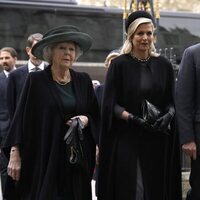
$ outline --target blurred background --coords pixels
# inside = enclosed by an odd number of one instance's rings
[[[26,61],[28,57],[25,51],[26,41],[28,36],[33,33],[39,32],[43,34],[48,30],[56,26],[66,24],[70,24],[78,26],[80,30],[89,34],[93,37],[94,41],[92,48],[88,53],[79,59],[80,65],[82,63],[92,66],[94,62],[96,66],[101,66],[109,52],[113,50],[118,49],[122,46],[125,36],[124,25],[125,19],[132,11],[140,9],[145,9],[154,16],[156,24],[156,35],[155,44],[157,51],[169,59],[176,67],[180,62],[182,54],[185,48],[193,44],[200,42],[200,32],[199,28],[200,20],[200,5],[199,0],[192,0],[188,1],[184,0],[31,0],[27,1],[15,0],[0,0],[0,48],[6,46],[10,46],[16,49],[18,53],[18,60],[22,62]]]
[[[161,9],[161,10],[172,11],[184,11],[195,12],[199,12],[200,10],[200,1],[198,0],[189,0],[191,1],[185,0],[161,0],[159,1]],[[124,4],[123,0],[77,0],[77,2],[78,4],[87,5],[104,6],[120,8],[124,8]],[[153,2],[156,3],[156,2],[157,1]]]

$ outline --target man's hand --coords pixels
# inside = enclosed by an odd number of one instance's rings
[[[182,145],[182,149],[185,154],[189,156],[194,160],[196,160],[197,153],[197,149],[196,144],[195,142],[190,142]]]
[[[96,146],[96,163],[98,166],[99,162],[99,148],[100,147]]]
[[[10,154],[10,158],[9,163],[7,169],[8,175],[12,177],[14,179],[12,180],[19,181],[20,177],[21,169],[21,159],[18,147],[12,147],[11,150]]]

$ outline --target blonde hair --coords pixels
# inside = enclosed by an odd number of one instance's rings
[[[133,47],[132,42],[132,37],[135,32],[139,26],[140,25],[146,23],[150,23],[152,25],[153,33],[155,30],[155,28],[153,23],[151,19],[142,17],[140,18],[138,18],[131,23],[128,28],[127,33],[127,37],[122,47],[120,54],[126,54],[131,53]],[[153,41],[152,43],[149,50],[149,54],[154,57],[158,57],[159,55],[160,54],[156,53],[156,51]]]
[[[119,56],[120,54],[120,52],[112,52],[108,54],[106,58],[104,63],[106,68],[108,68],[110,64],[110,63],[112,60],[113,59]]]

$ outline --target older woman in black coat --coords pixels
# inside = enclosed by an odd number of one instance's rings
[[[122,48],[120,56],[113,60],[108,70],[104,90],[102,110],[102,128],[100,138],[99,181],[98,196],[100,200],[157,200],[181,200],[181,173],[179,151],[179,147],[176,134],[173,130],[172,121],[175,113],[173,96],[174,88],[174,77],[171,63],[165,58],[157,54],[153,45],[154,37],[154,28],[152,16],[148,13],[144,11],[136,11],[129,16],[126,24],[127,38]],[[146,99],[163,112],[162,115],[152,124],[146,121],[142,117],[142,102]]]
[[[87,73],[76,72],[71,68],[76,59],[90,48],[92,43],[91,37],[84,33],[80,32],[78,28],[70,25],[57,27],[47,32],[41,41],[36,44],[32,50],[33,55],[43,60],[49,61],[50,65],[43,71],[29,74],[21,96],[20,102],[17,108],[6,144],[7,147],[12,146],[10,154],[10,159],[8,167],[8,173],[13,179],[17,181],[16,187],[21,199],[28,200],[88,200],[92,199],[90,182],[92,177],[95,161],[95,145],[97,142],[94,137],[97,131],[99,119],[98,104],[94,92],[91,80]],[[80,165],[75,165],[69,162],[66,145],[64,139],[65,134],[69,128],[74,118],[79,118],[82,125],[82,130],[84,139],[82,148],[85,158],[84,166]]]

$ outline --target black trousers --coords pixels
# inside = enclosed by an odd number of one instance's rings
[[[8,174],[7,176],[7,169],[8,161],[4,153],[2,151],[0,154],[0,168],[1,178],[2,194],[3,194],[5,190],[5,186]]]
[[[187,200],[200,200],[200,155],[198,155],[196,160],[191,160],[191,167],[190,180],[189,180],[190,182],[191,190],[188,195]]]

